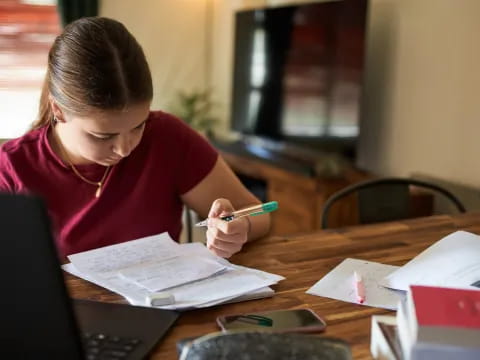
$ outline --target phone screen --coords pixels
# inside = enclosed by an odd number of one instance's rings
[[[295,309],[293,310],[283,310],[267,312],[226,316],[217,318],[217,322],[223,330],[260,330],[283,331],[322,331],[326,326],[325,322],[312,311],[308,309]]]

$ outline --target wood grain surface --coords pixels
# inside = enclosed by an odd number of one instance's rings
[[[243,251],[231,258],[231,262],[282,275],[287,279],[274,286],[276,294],[271,298],[218,306],[211,308],[184,312],[164,340],[158,344],[151,359],[178,359],[175,343],[185,337],[200,336],[218,330],[215,320],[218,315],[264,311],[278,309],[311,308],[328,322],[325,335],[343,339],[350,344],[354,359],[371,359],[369,348],[370,336],[370,315],[393,313],[387,310],[373,308],[306,294],[305,291],[347,257],[356,258],[394,265],[403,265],[433,243],[450,233],[460,229],[480,234],[480,214],[472,214],[436,216],[388,223],[353,227],[285,236],[276,236],[268,237],[247,245]],[[67,285],[72,297],[115,302],[125,302],[121,297],[106,290],[70,275],[66,275]]]

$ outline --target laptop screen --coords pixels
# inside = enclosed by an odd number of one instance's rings
[[[0,220],[1,242],[0,273],[3,279],[1,303],[2,319],[1,333],[2,353],[6,351],[11,358],[39,358],[39,354],[48,354],[48,359],[83,359],[80,339],[73,313],[67,294],[50,231],[48,216],[40,200],[32,197],[0,194]]]

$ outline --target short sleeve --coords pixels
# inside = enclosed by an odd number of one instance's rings
[[[218,158],[218,153],[206,139],[182,121],[177,119],[179,128],[180,140],[179,155],[178,173],[176,174],[177,180],[177,189],[180,194],[186,193],[203,180],[210,172],[213,168]]]
[[[15,186],[13,170],[11,164],[10,160],[6,152],[0,147],[0,192],[14,193]]]

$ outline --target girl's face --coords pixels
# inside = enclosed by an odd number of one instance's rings
[[[127,110],[123,111],[111,110],[93,113],[82,116],[63,113],[64,121],[60,121],[56,127],[65,150],[69,153],[71,160],[74,164],[91,163],[95,163],[106,166],[114,165],[133,151],[139,143],[142,137],[146,121],[149,115],[150,102],[146,102],[130,106]]]

